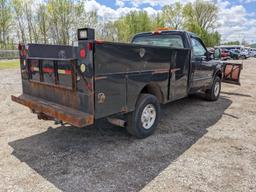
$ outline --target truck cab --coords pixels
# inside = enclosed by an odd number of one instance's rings
[[[157,31],[148,33],[142,33],[137,35],[133,37],[132,43],[137,44],[166,47],[170,47],[178,49],[187,49],[191,50],[190,55],[191,55],[190,60],[191,61],[189,66],[184,66],[182,63],[178,64],[178,69],[179,69],[175,75],[179,78],[176,79],[179,88],[181,89],[179,81],[184,81],[184,89],[183,94],[180,94],[180,97],[184,97],[184,95],[194,93],[203,88],[205,89],[210,86],[212,82],[212,78],[217,75],[222,79],[222,73],[224,65],[220,60],[221,58],[221,53],[213,52],[215,53],[210,53],[206,48],[203,42],[196,34],[187,31],[167,30],[161,31]],[[185,75],[189,75],[186,80],[182,79]],[[185,84],[185,82],[187,79],[188,83],[189,84]],[[184,91],[186,87],[189,90]],[[179,97],[177,94],[177,98]]]

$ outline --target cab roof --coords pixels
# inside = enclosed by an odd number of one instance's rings
[[[186,33],[190,36],[194,37],[198,37],[196,34],[188,31],[182,30],[166,30],[160,31],[162,30],[158,30],[156,31],[148,32],[144,32],[136,34],[134,37],[134,38],[139,36],[152,35],[156,33],[160,34],[158,35],[165,34],[182,34]]]

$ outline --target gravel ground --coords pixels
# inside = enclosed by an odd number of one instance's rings
[[[145,140],[137,140],[129,136],[123,128],[114,127],[101,120],[93,127],[80,129],[69,126],[57,126],[50,122],[40,121],[26,108],[10,101],[10,94],[18,95],[21,91],[20,75],[18,70],[0,70],[0,77],[0,170],[0,191],[120,191],[197,191],[256,191],[256,98],[256,59],[245,60],[241,79],[242,86],[224,84],[220,99],[216,102],[207,102],[198,97],[188,98],[163,106],[161,122],[155,134]]]

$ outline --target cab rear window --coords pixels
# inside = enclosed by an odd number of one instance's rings
[[[167,35],[155,35],[143,36],[135,37],[132,43],[135,44],[147,45],[160,46],[167,47],[180,48],[184,48],[184,44],[181,36],[179,35],[169,35],[165,34]]]

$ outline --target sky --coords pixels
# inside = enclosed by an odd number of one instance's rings
[[[219,7],[218,26],[216,29],[222,36],[222,42],[233,41],[237,40],[242,41],[243,39],[249,43],[256,43],[256,0],[207,0],[212,1]],[[145,10],[151,15],[157,14],[161,9],[165,5],[177,2],[179,0],[87,0],[86,5],[86,9],[89,11],[97,11],[98,15],[104,20],[113,20],[117,19],[132,10]],[[181,0],[181,3],[192,2],[195,0]]]

